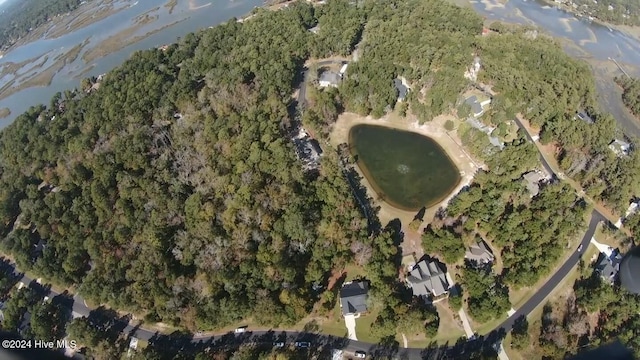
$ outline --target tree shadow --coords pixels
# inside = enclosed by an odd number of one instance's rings
[[[119,316],[117,312],[111,309],[108,309],[101,305],[99,308],[92,310],[87,318],[92,325],[101,332],[106,333],[109,340],[113,342],[117,339],[120,333],[124,331],[131,319],[130,315]]]
[[[345,144],[340,144],[338,147],[338,156],[342,170],[345,176],[358,205],[363,214],[367,220],[369,234],[374,234],[380,232],[382,225],[378,216],[378,212],[380,208],[373,205],[373,199],[367,195],[367,190],[362,184],[362,178],[355,168],[355,161],[349,150],[349,145]]]
[[[51,291],[51,285],[49,284],[41,284],[35,281],[33,281],[27,286],[31,289],[39,296],[43,298],[48,295]]]
[[[422,207],[416,214],[413,219],[414,221],[416,220],[420,221],[424,221],[424,217],[426,212],[426,207]]]
[[[398,354],[399,350],[399,344],[392,335],[381,339],[379,343],[374,346],[371,351],[371,356],[376,359],[381,358],[381,359],[388,358],[394,358]]]

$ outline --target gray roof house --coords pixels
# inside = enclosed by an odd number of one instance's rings
[[[414,296],[432,296],[436,297],[447,293],[450,286],[445,273],[440,266],[437,261],[433,261],[428,262],[423,260],[416,264],[410,272],[407,279],[412,289]]]
[[[362,313],[367,311],[367,303],[368,283],[363,281],[354,281],[352,282],[348,282],[343,285],[340,291],[340,305],[342,310],[342,314],[346,315]]]
[[[402,80],[398,78],[394,78],[394,85],[396,89],[398,92],[398,96],[397,101],[401,101],[400,102],[405,100],[408,92],[408,88],[404,85]]]
[[[579,119],[589,124],[593,124],[594,122],[594,120],[584,111],[578,111],[575,116],[574,119]]]
[[[485,242],[481,239],[480,239],[469,247],[465,254],[465,259],[476,263],[477,264],[485,264],[493,262],[495,258],[491,251]]]
[[[321,73],[318,79],[318,80],[320,87],[337,87],[341,80],[341,78],[340,74],[330,71],[326,71],[322,73]]]
[[[532,197],[536,196],[539,192],[539,183],[543,180],[545,180],[545,176],[541,172],[537,171],[531,171],[523,175],[523,178],[526,183],[526,186]]]
[[[477,117],[483,114],[484,112],[483,106],[487,105],[491,103],[490,99],[480,102],[477,96],[473,95],[465,99],[465,103],[469,105],[471,108],[471,113],[473,117]]]
[[[603,279],[608,281],[613,282],[619,270],[622,259],[621,255],[618,251],[614,251],[609,257],[602,253],[600,254],[595,266],[595,271],[597,271]]]

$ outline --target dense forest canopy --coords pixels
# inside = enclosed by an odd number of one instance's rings
[[[69,91],[54,98],[48,108],[32,108],[4,131],[1,138],[3,182],[14,184],[3,189],[3,247],[15,255],[21,268],[32,269],[63,283],[82,283],[82,291],[88,298],[147,313],[149,317],[200,328],[214,328],[253,314],[260,323],[273,324],[297,319],[309,310],[312,282],[321,282],[330,269],[351,258],[350,243],[364,234],[363,220],[349,195],[349,188],[329,154],[319,180],[306,178],[285,135],[293,81],[309,51],[310,6],[302,4],[258,18],[243,25],[234,21],[187,37],[164,52],[156,50],[135,53],[130,60],[107,75],[99,92],[87,96]],[[42,239],[47,243],[37,254],[33,247]]]
[[[616,77],[615,80],[618,85],[622,87],[623,91],[622,100],[625,105],[636,117],[640,117],[640,80],[633,78],[628,77]]]
[[[83,1],[81,0],[24,0],[11,2],[5,6],[0,14],[0,51],[10,46],[22,37],[39,26],[43,25],[56,15],[67,13],[77,8]]]

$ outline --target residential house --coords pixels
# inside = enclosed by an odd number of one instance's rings
[[[465,99],[465,103],[469,105],[471,108],[471,113],[474,117],[478,117],[482,115],[484,113],[484,109],[483,107],[491,103],[491,100],[489,99],[482,101],[481,101],[477,98],[478,97],[474,95]]]
[[[542,181],[547,178],[539,171],[531,171],[523,175],[523,178],[528,191],[530,192],[531,197],[535,197],[539,192],[539,186]]]
[[[320,30],[319,26],[315,26],[311,28],[308,30],[314,34],[318,34],[319,30]]]
[[[625,141],[617,139],[616,139],[609,144],[609,148],[617,155],[615,156],[621,157],[628,156],[631,149],[631,144]]]
[[[630,203],[630,204],[626,211],[624,216],[619,219],[618,220],[614,225],[619,229],[622,225],[623,221],[629,217],[637,212],[640,205],[640,201],[636,200],[635,200]]]
[[[607,281],[612,282],[614,281],[616,276],[618,273],[623,256],[616,250],[609,256],[601,252],[595,266],[595,271],[599,273],[602,278]]]
[[[483,123],[474,117],[470,117],[465,121],[474,128],[488,135],[489,141],[493,146],[497,147],[501,150],[505,147],[504,143],[497,137],[492,135],[496,128],[495,126],[488,126]]]
[[[396,78],[392,81],[394,81],[394,85],[398,93],[398,97],[396,101],[401,102],[405,100],[408,93],[408,87],[404,84],[402,80],[398,78]]]
[[[340,291],[340,305],[343,315],[354,315],[367,312],[367,305],[368,283],[364,281],[351,281],[353,282],[348,282],[343,285]]]
[[[301,126],[294,133],[292,139],[296,149],[296,153],[303,164],[303,168],[306,170],[314,170],[318,168],[320,164],[320,157],[322,156],[323,152],[317,140],[312,138]]]
[[[467,250],[465,254],[465,259],[478,265],[492,263],[495,258],[493,254],[485,242],[481,238],[479,240],[473,243]]]
[[[430,296],[437,297],[446,294],[450,287],[450,285],[445,272],[437,261],[433,260],[429,261],[423,260],[416,264],[410,272],[407,280],[412,289],[414,296],[422,296],[426,297]]]
[[[318,79],[320,88],[321,87],[337,87],[341,80],[341,75],[332,71],[326,71],[322,73],[321,72],[319,79]]]
[[[594,122],[594,121],[586,112],[582,111],[578,111],[575,116],[574,119],[576,119],[576,118],[581,120],[584,121],[589,124],[593,124]]]

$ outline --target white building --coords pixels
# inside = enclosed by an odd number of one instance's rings
[[[617,140],[615,140],[609,144],[609,148],[619,157],[628,156],[631,149],[631,144],[622,140],[615,139]]]

